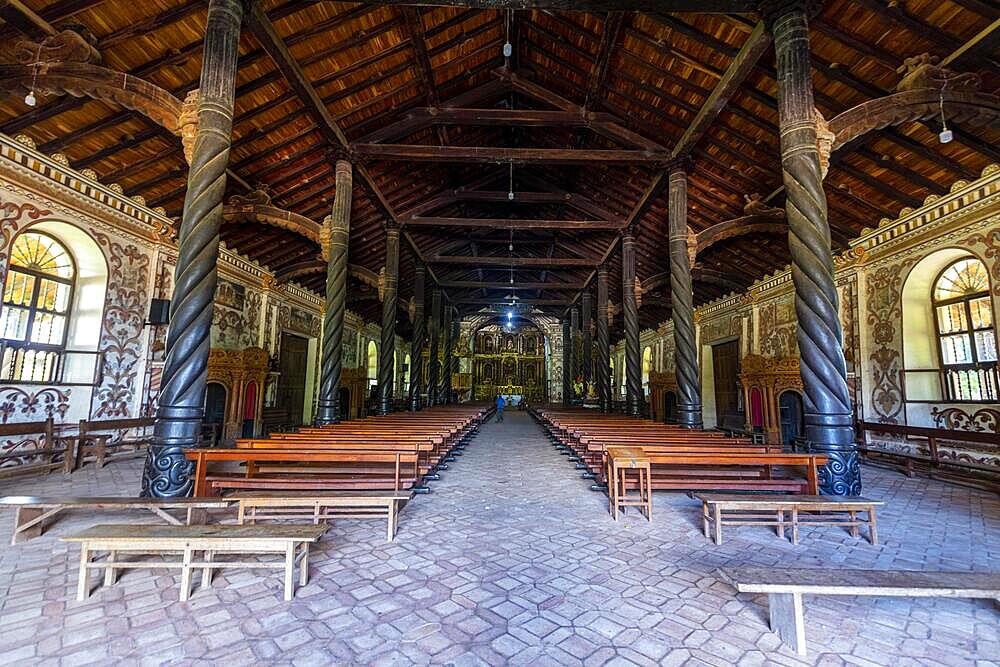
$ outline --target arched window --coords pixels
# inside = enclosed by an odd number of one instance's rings
[[[75,263],[66,248],[49,235],[37,232],[27,232],[18,236],[11,249],[10,260],[0,307],[0,380],[20,382],[58,382],[61,363],[66,344],[76,271]]]
[[[650,374],[652,367],[652,359],[653,351],[651,346],[647,346],[643,349],[642,358],[642,376],[641,376],[644,394],[647,396],[649,395],[649,386]]]
[[[377,346],[374,341],[369,341],[367,348],[367,376],[370,386],[375,386],[378,382],[378,355]]]
[[[932,294],[941,366],[944,371],[946,400],[992,401],[997,399],[997,377],[996,373],[997,353],[988,272],[984,264],[976,258],[966,257],[950,264],[939,274],[933,285]]]

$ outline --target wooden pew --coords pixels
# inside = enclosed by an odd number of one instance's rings
[[[51,417],[43,421],[0,424],[0,442],[15,440],[17,436],[41,436],[42,445],[0,453],[0,462],[16,459],[40,459],[39,461],[0,467],[0,475],[5,476],[41,471],[48,472],[61,468],[67,473],[73,471],[75,437],[68,435],[57,435],[53,419]],[[63,461],[59,463],[55,462],[55,456],[63,454]]]
[[[193,448],[185,450],[185,456],[195,464],[194,479],[194,495],[207,496],[228,489],[299,490],[374,489],[399,491],[413,488],[421,480],[416,453],[371,450],[363,451]],[[208,463],[220,461],[240,462],[246,464],[245,474],[209,474]],[[284,464],[266,473],[261,473],[259,469],[262,464]],[[322,464],[310,470],[300,464]]]
[[[237,494],[232,497],[238,501],[238,523],[243,524],[253,524],[260,520],[305,519],[315,524],[335,518],[373,518],[385,517],[387,521],[387,538],[390,542],[396,534],[401,507],[412,498],[412,492],[356,491],[316,494],[310,493],[299,494],[258,492],[248,495]]]
[[[803,595],[824,595],[977,598],[1000,600],[1000,573],[895,571],[836,569],[796,569],[765,567],[744,567],[719,570],[721,577],[742,593],[767,593],[771,630],[803,657],[807,652],[805,636]]]
[[[153,440],[152,430],[154,419],[146,417],[96,421],[80,420],[77,438],[75,468],[81,467],[87,458],[91,457],[99,468],[103,467],[110,454],[111,458],[125,458],[145,455],[145,449]],[[115,457],[115,451],[121,452]]]

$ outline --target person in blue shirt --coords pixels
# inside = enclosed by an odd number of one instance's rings
[[[503,416],[505,404],[505,400],[503,396],[498,394],[496,398],[496,403],[497,413],[496,422],[503,422]]]

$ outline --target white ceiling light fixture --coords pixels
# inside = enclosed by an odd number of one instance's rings
[[[946,80],[940,92],[939,99],[939,104],[942,126],[942,130],[939,135],[939,142],[942,144],[947,144],[953,140],[953,132],[946,126],[946,119],[944,111],[944,103],[943,96],[944,90],[947,84]]]
[[[513,46],[510,40],[510,31],[512,16],[512,10],[507,10],[505,17],[505,34],[506,36],[502,51],[504,58],[509,60],[513,54]]]
[[[37,103],[37,99],[35,93],[35,88],[37,80],[38,71],[40,64],[40,53],[46,40],[39,43],[38,50],[35,61],[32,65],[33,71],[32,81],[30,89],[24,99],[25,104],[31,107],[35,107]]]

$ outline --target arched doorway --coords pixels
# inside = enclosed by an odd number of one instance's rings
[[[204,425],[214,425],[214,433],[210,445],[214,446],[218,444],[219,440],[223,433],[225,421],[227,398],[227,391],[225,386],[219,383],[213,382],[209,382],[207,386],[204,415]]]
[[[672,391],[665,392],[664,401],[665,404],[664,409],[665,421],[668,423],[677,423],[677,398],[676,393]]]
[[[782,440],[783,445],[791,445],[795,439],[802,436],[804,432],[804,425],[803,421],[804,415],[802,397],[797,391],[787,390],[780,395],[778,402]]]
[[[758,387],[752,387],[749,394],[750,421],[751,429],[755,432],[759,432],[763,430],[764,424],[764,408],[763,399],[761,391]]]
[[[256,411],[258,388],[256,382],[252,381],[246,385],[244,396],[244,404],[241,434],[244,438],[253,438],[255,434]]]

